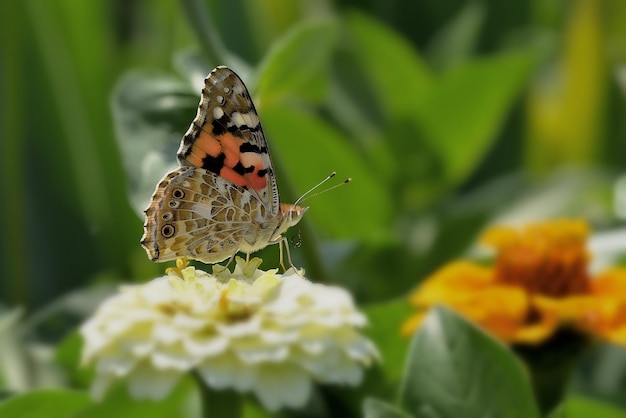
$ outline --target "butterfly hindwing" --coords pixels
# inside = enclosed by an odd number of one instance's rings
[[[233,186],[227,182],[222,181],[211,173],[188,165],[172,171],[159,183],[153,199],[153,203],[146,211],[146,231],[142,243],[153,260],[163,261],[185,256],[208,263],[218,262],[230,256],[236,249],[246,245],[250,238],[245,235],[250,229],[245,227],[250,224],[255,213],[264,212],[263,206],[254,195],[245,189]]]

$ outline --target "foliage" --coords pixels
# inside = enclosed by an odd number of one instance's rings
[[[319,415],[447,417],[458,416],[539,416],[522,368],[509,351],[446,310],[437,310],[410,344],[398,332],[409,311],[404,299],[426,274],[466,251],[484,226],[492,223],[579,215],[605,231],[592,243],[598,263],[613,263],[623,252],[624,181],[620,177],[626,145],[625,101],[615,76],[626,55],[626,6],[619,0],[578,0],[570,3],[529,0],[507,4],[495,1],[318,1],[265,0],[153,2],[29,0],[0,4],[0,105],[0,190],[3,196],[0,292],[5,309],[0,312],[0,377],[6,401],[0,404],[0,416],[41,416],[52,407],[62,416],[83,416],[199,414],[193,382],[184,381],[165,406],[134,403],[118,391],[103,404],[92,405],[85,393],[90,374],[79,367],[80,340],[72,333],[115,283],[146,280],[160,274],[165,266],[150,263],[138,242],[142,232],[141,211],[159,178],[173,163],[179,140],[196,111],[200,81],[216,64],[230,65],[250,87],[272,150],[283,201],[290,202],[331,171],[355,179],[350,185],[311,200],[301,231],[303,248],[293,250],[295,264],[305,267],[310,278],[347,287],[364,307],[370,319],[370,334],[385,359],[357,391],[320,387],[309,411]],[[626,354],[617,348],[600,347],[581,362],[573,377],[572,394],[551,417],[622,417]],[[276,247],[261,251],[265,269],[277,265]],[[246,416],[268,416],[251,402],[244,407]]]

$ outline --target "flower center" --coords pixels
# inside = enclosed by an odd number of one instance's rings
[[[521,286],[531,293],[536,293],[552,297],[561,297],[569,295],[588,293],[590,276],[587,270],[589,255],[585,247],[586,226],[572,221],[562,221],[552,224],[536,224],[522,231],[500,228],[495,228],[487,234],[486,241],[497,249],[495,272],[496,281],[504,284]]]
[[[253,315],[254,311],[250,306],[243,304],[233,304],[229,298],[228,290],[225,289],[221,291],[219,302],[219,307],[225,319],[230,322],[237,322],[244,321],[248,319]]]

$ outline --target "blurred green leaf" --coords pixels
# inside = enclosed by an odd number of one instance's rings
[[[9,311],[4,310],[0,311],[0,387],[8,389],[23,389],[29,385],[28,372],[29,363],[25,356],[22,337],[19,328],[24,313],[22,309],[17,308]]]
[[[159,74],[129,73],[120,80],[113,93],[112,106],[118,141],[123,154],[129,185],[129,192],[132,206],[139,213],[143,212],[160,178],[164,176],[168,170],[176,166],[176,152],[183,134],[187,129],[195,113],[200,93],[193,93],[190,86],[173,77]]]
[[[94,372],[93,368],[81,365],[81,351],[83,346],[83,342],[82,338],[78,332],[74,332],[67,336],[57,347],[55,355],[55,360],[64,367],[67,375],[73,385],[83,388],[87,387],[93,378]]]
[[[363,414],[364,418],[408,418],[412,416],[402,411],[394,406],[382,401],[377,399],[369,398],[364,401],[363,406]]]
[[[547,415],[547,418],[565,418],[563,407],[562,403],[561,405],[557,406],[552,412]]]
[[[613,218],[614,209],[612,175],[604,170],[571,168],[555,171],[549,176],[538,181],[525,177],[522,182],[503,179],[495,180],[504,186],[501,195],[500,204],[494,205],[496,209],[492,223],[506,224],[542,220],[557,217],[578,217],[586,219],[592,224],[601,225]]]
[[[164,399],[158,401],[144,400],[136,400],[128,395],[126,386],[122,383],[114,385],[101,402],[93,403],[73,417],[78,418],[99,418],[122,417],[132,417],[136,418],[145,417],[156,418],[189,417],[200,416],[200,401],[193,381],[189,375],[179,383],[171,394]]]
[[[270,141],[271,151],[290,176],[278,173],[279,180],[289,185],[288,190],[296,189],[298,196],[333,171],[337,171],[341,177],[352,177],[354,182],[338,190],[310,201],[311,209],[306,213],[307,218],[314,219],[316,225],[320,225],[327,234],[335,239],[354,237],[367,240],[378,240],[388,238],[390,233],[389,226],[391,215],[390,198],[387,197],[388,192],[380,178],[370,171],[366,162],[353,152],[344,136],[330,125],[306,112],[284,107],[263,108],[262,120]]]
[[[626,411],[610,405],[591,399],[578,396],[574,396],[565,400],[565,402],[554,413],[550,414],[550,418],[626,418]]]
[[[435,34],[429,45],[428,52],[429,63],[434,67],[440,69],[448,69],[460,64],[470,58],[472,53],[476,47],[478,42],[481,28],[486,16],[486,8],[484,3],[476,2],[467,2],[454,18]]]
[[[376,96],[369,104],[382,114],[386,121],[398,119],[407,114],[411,114],[416,106],[424,99],[432,81],[432,75],[413,46],[390,28],[382,24],[378,21],[364,14],[354,12],[343,16],[343,26],[346,30],[342,35],[343,43],[347,54],[353,57],[356,65],[344,77],[351,77],[361,82],[353,88],[370,88]],[[347,86],[353,84],[346,80]]]
[[[457,184],[468,176],[478,163],[496,138],[496,134],[503,124],[515,101],[520,96],[521,90],[534,65],[534,54],[527,52],[511,52],[492,57],[480,59],[446,73],[432,88],[428,97],[416,111],[419,124],[424,139],[442,162],[445,178],[448,184]]]
[[[413,339],[405,376],[401,391],[401,401],[404,408],[420,417],[462,417],[466,418],[490,416],[501,418],[533,418],[539,415],[527,377],[521,365],[509,350],[448,309],[440,307],[432,310]]]
[[[367,335],[372,339],[379,351],[382,359],[380,366],[388,382],[395,388],[402,378],[404,371],[407,352],[409,345],[409,339],[401,337],[400,330],[402,324],[412,313],[412,309],[406,299],[399,299],[390,302],[374,304],[364,307],[363,311],[366,315],[369,321],[369,326],[366,330]],[[376,383],[380,385],[380,381]]]
[[[86,393],[81,392],[57,389],[42,389],[16,396],[0,403],[0,416],[4,418],[48,418],[52,417],[57,418],[74,418],[78,412],[82,410],[90,403],[90,399]]]
[[[251,85],[248,87],[254,90],[259,106],[269,106],[288,101],[293,98],[305,98],[313,102],[318,102],[324,98],[326,89],[326,71],[337,37],[337,23],[333,20],[321,20],[323,21],[305,22],[299,24],[285,36],[277,42],[265,57],[258,70],[256,88]]]
[[[602,2],[586,1],[572,3],[566,15],[562,32],[558,34],[559,49],[535,76],[528,89],[527,118],[526,165],[528,169],[540,174],[546,174],[558,165],[594,165],[602,150],[598,147],[603,143],[597,139],[604,135],[606,118],[607,75],[610,71],[606,66],[604,37],[606,33],[606,17],[613,13]]]

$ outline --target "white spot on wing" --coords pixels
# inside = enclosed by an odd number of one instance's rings
[[[246,126],[250,127],[254,127],[259,124],[259,120],[254,112],[242,113],[238,112],[234,112],[231,116],[231,120],[234,125],[238,127]]]
[[[203,217],[207,219],[211,219],[212,215],[211,216],[212,205],[209,203],[197,203],[192,206],[192,211]]]
[[[224,112],[222,108],[220,107],[215,107],[213,110],[213,115],[214,119],[221,119],[224,114]]]

